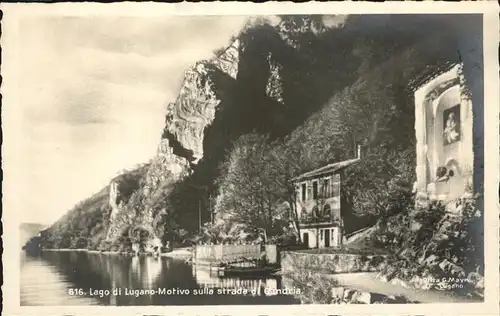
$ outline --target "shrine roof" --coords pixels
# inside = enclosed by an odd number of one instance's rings
[[[457,62],[453,61],[444,61],[433,65],[429,65],[415,77],[411,79],[407,86],[407,90],[413,93],[419,88],[428,82],[432,80],[442,74],[448,71],[458,64]]]

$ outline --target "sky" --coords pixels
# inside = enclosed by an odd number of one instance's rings
[[[4,76],[16,92],[14,99],[5,94],[5,105],[2,113],[4,138],[4,209],[19,214],[20,221],[50,224],[59,218],[75,204],[101,189],[120,171],[148,161],[155,154],[164,124],[166,106],[168,102],[174,101],[181,84],[184,70],[198,60],[212,56],[214,50],[229,43],[230,36],[237,34],[248,18],[240,16],[156,17],[36,17],[22,18],[17,23],[17,36],[8,33],[12,28],[5,27],[3,38],[15,38],[10,45],[3,44],[11,49],[6,62],[15,63],[17,73]],[[15,104],[8,104],[8,100],[15,100]]]

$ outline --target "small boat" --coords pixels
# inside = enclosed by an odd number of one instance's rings
[[[254,276],[257,277],[269,275],[278,271],[279,271],[279,268],[271,267],[233,267],[229,266],[219,270],[219,276],[227,277],[240,276],[245,276],[250,277]]]

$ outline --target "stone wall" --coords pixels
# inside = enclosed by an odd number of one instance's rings
[[[289,273],[298,273],[307,269],[308,271],[320,273],[341,273],[364,272],[369,272],[380,271],[386,264],[387,257],[383,255],[371,255],[349,254],[317,254],[296,252],[286,251],[287,252],[282,252],[280,257],[282,270],[284,274]]]

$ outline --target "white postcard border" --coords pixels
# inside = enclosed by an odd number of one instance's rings
[[[40,15],[99,15],[108,16],[119,15],[138,16],[201,15],[205,14],[214,15],[305,14],[319,13],[323,14],[400,13],[484,13],[483,35],[484,40],[485,136],[484,148],[485,158],[484,164],[485,170],[485,303],[478,303],[375,305],[308,305],[286,306],[277,305],[263,306],[175,306],[93,307],[82,306],[64,307],[19,307],[19,269],[17,248],[19,220],[15,209],[9,209],[9,198],[27,198],[20,189],[9,187],[9,171],[4,169],[3,202],[4,251],[3,256],[4,274],[3,297],[4,315],[144,315],[148,314],[171,315],[239,315],[243,314],[266,315],[296,314],[303,315],[391,314],[460,315],[498,315],[499,299],[499,273],[498,230],[499,218],[498,193],[499,173],[499,103],[498,52],[499,34],[498,7],[494,1],[454,3],[446,2],[397,2],[377,3],[363,2],[319,3],[313,2],[300,4],[271,2],[263,4],[243,3],[183,3],[173,4],[128,2],[109,4],[85,3],[35,4],[1,4],[4,15],[1,41],[3,53],[2,68],[3,83],[1,89],[3,97],[2,117],[10,106],[15,106],[16,96],[19,92],[13,82],[16,82],[16,56],[13,50],[16,45],[15,20],[20,17]],[[4,159],[16,159],[5,152]],[[15,124],[14,119],[3,124]]]

